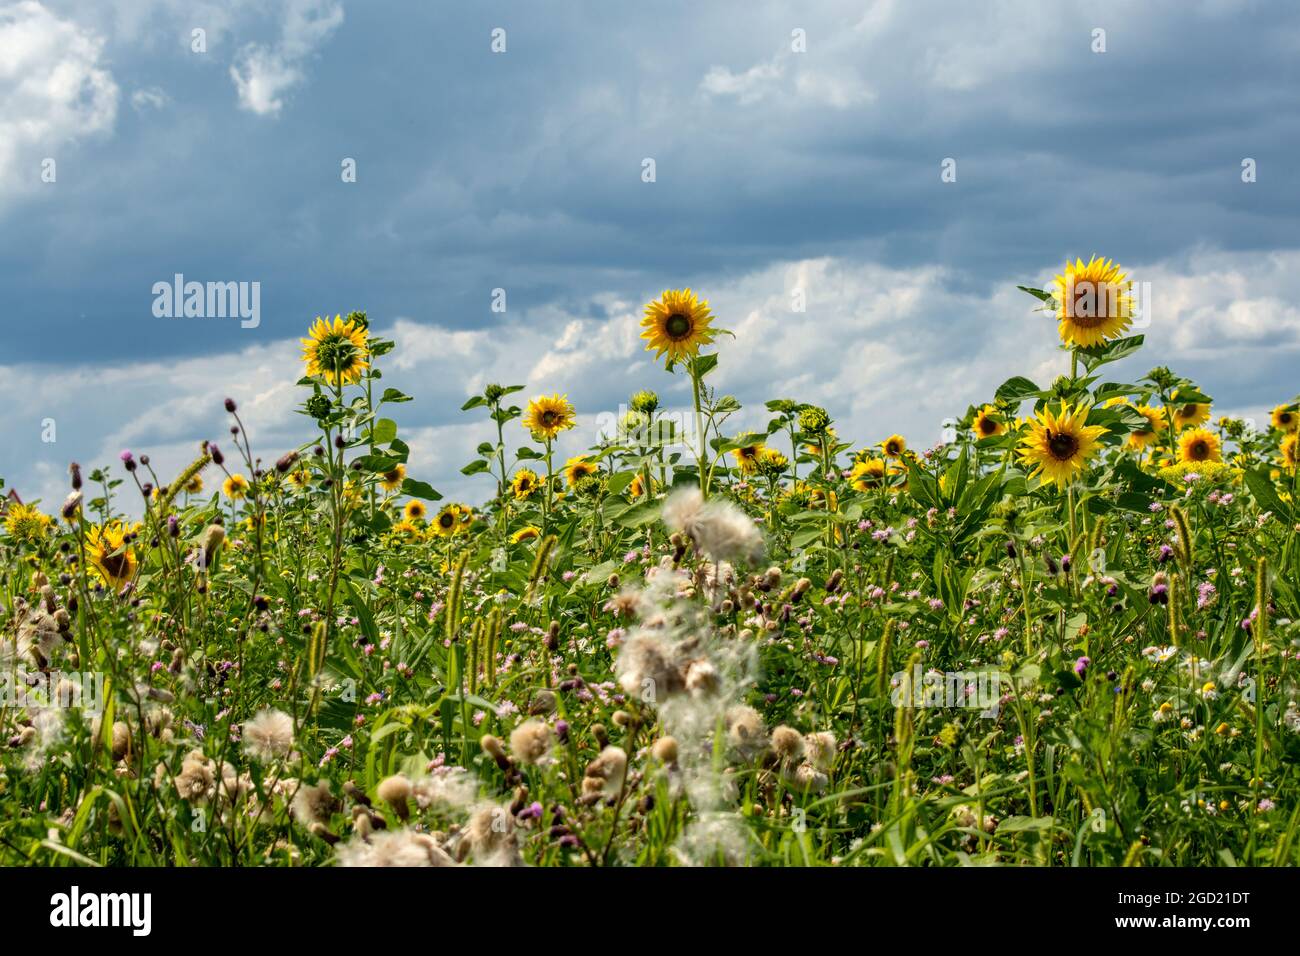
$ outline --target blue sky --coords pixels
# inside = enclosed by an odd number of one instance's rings
[[[0,474],[26,498],[61,495],[65,463],[103,464],[124,446],[179,467],[200,439],[223,434],[222,397],[240,400],[259,448],[269,460],[306,437],[295,414],[296,339],[315,315],[366,308],[376,328],[399,339],[389,380],[417,397],[398,416],[413,445],[413,468],[447,493],[478,500],[489,489],[458,474],[484,433],[458,410],[465,396],[493,379],[569,394],[585,418],[568,451],[591,439],[591,423],[638,386],[656,386],[670,404],[690,402],[681,386],[646,361],[634,328],[641,304],[666,287],[693,286],[739,336],[724,343],[718,384],[753,407],[778,394],[828,405],[844,434],[866,443],[900,429],[917,445],[937,440],[942,419],[984,399],[1013,373],[1048,379],[1064,367],[1051,326],[1013,286],[1046,281],[1066,256],[1105,253],[1151,284],[1154,310],[1145,352],[1116,369],[1132,378],[1161,361],[1197,378],[1223,410],[1255,415],[1296,393],[1298,252],[1296,248],[1300,18],[1292,4],[1223,0],[945,2],[473,3],[330,0],[0,0],[0,279],[7,311],[0,361]],[[156,319],[151,287],[178,272],[193,280],[260,282],[262,323],[253,330],[231,320]],[[940,182],[940,162],[956,159],[957,182]],[[496,287],[507,290],[507,313],[489,310]],[[1257,161],[1257,182],[1241,182],[1243,158]],[[790,312],[792,289],[805,290],[807,312]],[[340,162],[356,160],[357,182],[341,181]],[[57,442],[40,440],[45,418],[57,422]],[[505,29],[506,52],[491,52],[493,29]],[[41,182],[44,159],[56,160],[57,181]],[[645,157],[656,160],[656,182],[640,178]],[[206,31],[206,53],[191,49],[194,29]],[[1105,29],[1106,53],[1093,52],[1093,30]]]

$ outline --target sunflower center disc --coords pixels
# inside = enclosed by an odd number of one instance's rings
[[[129,559],[124,551],[123,553],[106,555],[101,558],[101,564],[106,572],[113,578],[120,578],[125,577],[129,567]]]
[[[669,316],[665,324],[665,330],[669,337],[674,339],[678,339],[688,336],[691,330],[691,322],[688,316],[679,313],[675,313]]]
[[[1049,447],[1054,457],[1060,460],[1069,460],[1077,450],[1079,444],[1073,436],[1066,434],[1057,434],[1048,438]]]

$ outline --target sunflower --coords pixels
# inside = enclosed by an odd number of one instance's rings
[[[357,383],[368,364],[367,330],[352,319],[345,321],[337,314],[332,323],[317,316],[315,323],[309,330],[309,338],[301,339],[303,347],[303,360],[306,365],[306,375],[322,377],[326,382],[338,386]]]
[[[1003,417],[994,406],[986,405],[978,411],[972,424],[973,431],[978,439],[990,438],[1004,434],[1006,430],[1006,425]]]
[[[760,453],[758,461],[758,471],[765,477],[772,479],[777,478],[789,468],[789,461],[785,455],[773,448],[764,447]]]
[[[517,544],[524,541],[539,538],[541,533],[539,528],[535,526],[526,526],[518,530],[511,535],[511,543]]]
[[[736,460],[738,470],[744,475],[751,475],[757,472],[762,453],[766,450],[766,446],[761,443],[735,448],[732,453]]]
[[[1020,457],[1024,464],[1037,466],[1032,474],[1064,487],[1076,473],[1085,469],[1088,460],[1098,451],[1098,438],[1107,431],[1103,426],[1085,426],[1088,409],[1080,406],[1070,407],[1062,404],[1055,415],[1046,405],[1029,426],[1029,433],[1022,441]]]
[[[905,439],[900,434],[894,434],[880,443],[880,445],[886,457],[896,459],[901,457],[905,453],[907,448]]]
[[[560,432],[574,427],[576,423],[574,406],[564,396],[556,394],[529,400],[527,408],[522,420],[522,425],[535,435],[545,439],[554,439]]]
[[[811,442],[803,447],[808,454],[819,457],[822,455],[822,441],[828,441],[831,448],[836,444],[837,434],[833,427],[825,427],[820,440]]]
[[[448,504],[440,510],[431,525],[434,532],[440,537],[448,537],[454,534],[461,528],[461,507],[456,504]]]
[[[380,484],[383,489],[390,492],[398,490],[402,485],[407,473],[405,465],[399,463],[392,469],[381,474],[380,479]]]
[[[640,337],[647,340],[646,351],[656,351],[656,359],[666,354],[671,364],[698,354],[700,346],[712,343],[714,331],[710,327],[712,317],[707,301],[698,299],[690,289],[664,291],[660,299],[647,305],[641,324],[643,331]]]
[[[5,513],[5,527],[11,537],[18,540],[34,543],[45,537],[53,520],[33,506],[12,502]]]
[[[414,537],[419,535],[420,529],[416,523],[410,520],[404,519],[392,525],[391,530],[391,534],[395,536],[408,537]]]
[[[1210,404],[1193,402],[1177,404],[1177,391],[1172,397],[1176,403],[1166,409],[1172,416],[1173,428],[1178,431],[1190,426],[1199,425],[1209,420],[1211,412]]]
[[[287,477],[288,484],[299,492],[308,489],[311,483],[311,473],[307,468],[302,467],[291,471]]]
[[[512,492],[516,500],[525,500],[532,496],[540,486],[540,477],[533,471],[526,468],[521,468],[514,475],[511,481]]]
[[[1293,432],[1282,441],[1280,446],[1281,460],[1287,470],[1294,472],[1300,459],[1300,449],[1297,444],[1300,440],[1300,434]]]
[[[1140,451],[1159,440],[1161,430],[1164,424],[1160,409],[1145,404],[1132,407],[1147,420],[1147,427],[1137,430],[1131,431],[1127,439],[1127,447],[1134,451]]]
[[[1222,461],[1220,438],[1208,430],[1200,428],[1192,428],[1183,432],[1179,438],[1179,461],[1196,463],[1209,461],[1218,462]]]
[[[464,505],[460,505],[460,521],[456,529],[456,533],[468,533],[476,517],[472,506]]]
[[[404,520],[415,522],[423,520],[427,514],[427,509],[423,502],[413,499],[407,502],[403,509]]]
[[[250,486],[248,480],[241,474],[236,473],[228,476],[224,482],[222,488],[225,495],[232,500],[239,500],[245,498]]]
[[[638,472],[634,477],[628,488],[629,497],[636,499],[644,496],[645,485],[643,473]],[[651,478],[651,493],[657,490],[658,482]]]
[[[1300,415],[1297,411],[1297,406],[1293,405],[1280,405],[1274,408],[1271,413],[1272,426],[1286,433],[1295,433],[1300,427]]]
[[[1076,258],[1073,264],[1066,262],[1064,274],[1057,276],[1050,288],[1058,305],[1058,329],[1062,342],[1071,347],[1088,347],[1100,344],[1123,333],[1131,324],[1134,301],[1129,291],[1130,283],[1118,265],[1109,260],[1093,256],[1087,264]]]
[[[106,585],[118,590],[133,579],[137,566],[137,559],[129,544],[129,538],[135,534],[135,528],[129,527],[118,521],[113,521],[101,526],[91,526],[87,533],[85,546],[88,561]]]
[[[584,454],[567,459],[563,470],[567,484],[572,489],[583,479],[597,473],[599,467],[594,463],[589,461]]]
[[[886,463],[884,459],[878,458],[869,458],[858,461],[854,464],[849,477],[849,481],[852,487],[859,491],[867,491],[881,486],[886,473]]]

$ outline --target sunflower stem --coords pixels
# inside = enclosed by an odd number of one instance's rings
[[[699,441],[699,449],[697,453],[697,466],[702,497],[708,498],[708,477],[705,470],[705,462],[707,455],[707,438],[704,430],[701,401],[701,383],[696,359],[692,358],[689,365],[689,369],[693,387],[693,396],[696,428]]]

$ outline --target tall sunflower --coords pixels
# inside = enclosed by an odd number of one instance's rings
[[[562,431],[573,428],[576,423],[576,415],[574,407],[563,395],[555,394],[529,400],[522,422],[523,426],[535,435],[545,439],[553,439]]]
[[[1293,403],[1292,405],[1280,405],[1274,408],[1271,413],[1272,426],[1286,433],[1293,433],[1300,429],[1300,413]]]
[[[137,559],[129,541],[136,529],[128,526],[119,521],[113,521],[104,525],[90,527],[86,536],[86,556],[91,566],[107,586],[118,590],[133,579],[137,566]]]
[[[906,441],[902,435],[894,434],[880,443],[880,447],[887,458],[896,459],[901,458],[907,449]]]
[[[971,426],[978,440],[1003,435],[1006,430],[1006,424],[1003,416],[993,405],[985,405],[977,413]]]
[[[369,367],[369,352],[366,328],[350,318],[346,322],[337,314],[332,323],[317,316],[315,323],[309,330],[309,337],[301,340],[303,347],[302,359],[306,365],[306,375],[319,377],[336,386],[353,384],[359,381],[364,370]]]
[[[431,524],[431,528],[439,537],[448,537],[454,534],[461,528],[461,507],[456,504],[448,504],[441,509]]]
[[[406,468],[404,464],[398,463],[392,470],[382,473],[380,477],[380,484],[383,489],[391,492],[400,489],[406,476]]]
[[[1050,288],[1058,305],[1058,329],[1062,342],[1071,347],[1088,347],[1100,344],[1123,333],[1131,323],[1134,304],[1126,274],[1113,261],[1092,256],[1087,264],[1077,258],[1073,264],[1066,262],[1064,273],[1057,276]]]
[[[757,472],[762,454],[766,446],[760,443],[733,449],[732,454],[736,460],[738,470],[744,475],[751,475]]]
[[[575,487],[582,479],[597,473],[599,467],[594,463],[589,461],[585,455],[579,455],[567,459],[563,470],[567,484],[571,488]]]
[[[1199,428],[1189,428],[1179,436],[1179,461],[1196,463],[1210,461],[1221,462],[1221,440],[1210,430]]]
[[[1070,407],[1062,404],[1055,414],[1046,405],[1029,424],[1028,433],[1022,440],[1019,457],[1023,463],[1035,467],[1031,474],[1065,487],[1075,474],[1085,469],[1089,459],[1095,455],[1099,447],[1098,438],[1107,431],[1103,426],[1085,426],[1088,408],[1083,406]]]
[[[672,364],[698,354],[699,348],[714,341],[714,330],[709,327],[713,318],[706,300],[698,299],[691,289],[680,290],[665,290],[659,300],[647,304],[641,324],[643,331],[640,336],[647,341],[646,351],[656,351],[656,359],[666,355]]]
[[[540,485],[540,478],[533,470],[521,467],[513,476],[511,482],[512,493],[516,500],[525,500],[531,497],[537,490]]]

